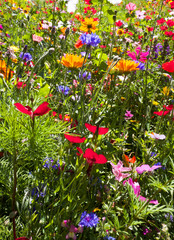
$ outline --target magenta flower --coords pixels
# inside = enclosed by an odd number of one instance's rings
[[[0,23],[0,28],[2,31],[3,27]]]
[[[131,175],[128,173],[124,173],[122,172],[127,172],[132,170],[132,168],[127,167],[123,167],[123,164],[120,160],[117,165],[116,165],[112,163],[110,163],[112,167],[112,171],[115,176],[115,179],[119,181],[119,182],[123,180],[123,179],[128,177]]]
[[[143,62],[146,62],[147,58],[146,58],[149,54],[148,50],[147,52],[143,52],[141,51],[141,47],[138,47],[135,49],[136,53],[134,52],[127,51],[128,56],[133,60],[137,61],[136,60]]]
[[[132,11],[136,9],[136,5],[135,4],[130,2],[130,3],[126,5],[126,9],[130,11]]]
[[[138,198],[139,196],[139,200],[142,201],[148,201],[148,199],[140,195],[140,186],[138,182],[134,182],[131,177],[130,179],[129,177],[129,179],[124,181],[123,184],[124,186],[126,183],[127,182],[131,187],[132,185],[133,191],[134,189],[134,193]],[[152,200],[148,203],[151,203],[155,205],[159,204],[158,203],[158,201],[156,200]]]
[[[131,111],[126,110],[125,116],[125,120],[129,120],[130,119],[134,116],[131,112]]]
[[[151,167],[149,165],[145,164],[145,165],[140,166],[136,168],[136,170],[138,174],[142,174],[144,172],[152,172],[152,171],[161,167],[163,166],[159,165],[155,165]]]

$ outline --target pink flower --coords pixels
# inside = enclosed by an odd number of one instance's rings
[[[147,58],[146,58],[149,54],[148,50],[147,52],[143,52],[141,51],[141,47],[137,47],[135,51],[136,51],[136,53],[134,52],[127,51],[128,56],[131,57],[132,60],[138,60],[142,62],[146,62]],[[139,60],[138,58],[139,56]]]
[[[159,165],[155,165],[151,167],[147,164],[143,165],[142,165],[136,168],[136,170],[138,174],[142,174],[144,172],[152,172],[152,171],[161,167],[163,167]]]
[[[115,179],[119,181],[119,182],[123,180],[123,179],[128,177],[131,175],[127,173],[123,173],[123,172],[127,172],[132,170],[132,168],[127,167],[123,167],[123,164],[120,160],[117,165],[116,165],[112,163],[110,163],[112,167],[112,171],[115,176]]]
[[[33,36],[32,34],[32,37],[33,41],[38,42],[38,43],[42,41],[43,39],[43,38],[34,34]]]
[[[166,137],[165,135],[161,134],[162,135],[155,133],[151,132],[153,133],[149,134],[150,137],[154,139],[164,140]]]
[[[132,185],[133,191],[134,189],[134,193],[138,198],[139,196],[139,200],[142,201],[148,201],[148,199],[140,195],[140,186],[138,182],[134,182],[131,177],[130,179],[129,177],[129,179],[124,181],[123,184],[124,186],[126,183],[127,182],[131,187]],[[158,201],[156,200],[152,200],[148,203],[151,203],[155,205],[159,204],[158,203]]]
[[[130,2],[130,3],[126,5],[126,9],[130,11],[132,11],[136,9],[136,5],[135,4]]]
[[[129,120],[130,119],[134,116],[131,112],[131,111],[126,110],[125,116],[125,120]]]

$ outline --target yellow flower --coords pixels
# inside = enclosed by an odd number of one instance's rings
[[[4,60],[0,60],[0,73],[3,74],[3,75],[6,80],[10,79],[13,75],[13,74],[10,69],[6,67],[6,62]]]
[[[118,34],[116,35],[122,36],[124,34],[124,30],[122,29],[118,29],[116,33]]]
[[[59,60],[57,61],[61,63],[65,66],[69,68],[78,68],[82,67],[82,66],[84,62],[84,57],[72,54],[66,54],[66,56],[63,56],[60,62]],[[86,60],[85,61],[86,63]]]
[[[152,104],[156,106],[160,104],[156,101],[152,101]]]
[[[119,74],[127,74],[131,72],[131,71],[135,71],[140,69],[138,68],[137,68],[139,64],[140,63],[135,63],[134,61],[121,59],[121,60],[118,61],[115,66],[114,65],[112,69],[111,67],[110,74],[117,72]],[[110,67],[113,63],[112,61],[108,61],[108,66]]]
[[[84,21],[81,22],[81,25],[80,30],[84,32],[93,32],[93,33],[97,30],[99,30],[95,27],[98,25],[98,21],[94,21],[94,19],[92,18],[87,18],[87,16],[84,20]]]
[[[10,46],[9,50],[13,50],[14,52],[18,52],[19,50],[19,48],[15,46]]]
[[[112,50],[112,52],[117,52],[115,53],[120,54],[121,50],[121,47],[114,47]]]
[[[164,86],[162,93],[166,96],[168,96],[170,91],[170,89],[166,86],[165,88]]]

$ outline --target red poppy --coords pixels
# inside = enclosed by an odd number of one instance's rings
[[[165,106],[164,104],[163,108],[167,110],[167,111],[162,110],[158,112],[152,112],[155,114],[159,116],[164,116],[171,112],[174,108],[174,106],[173,105]]]
[[[88,164],[91,166],[94,164],[105,164],[107,161],[106,157],[104,155],[100,154],[99,155],[91,149],[89,148],[88,148],[83,155],[84,158],[86,158]]]
[[[167,30],[169,28],[166,26],[162,26],[159,28],[163,31]]]
[[[90,124],[86,123],[85,122],[85,126],[90,132],[95,133],[96,133],[97,130],[98,134],[99,135],[103,135],[107,133],[109,129],[110,128],[106,128],[94,126]]]
[[[19,111],[30,116],[32,119],[36,116],[41,116],[46,114],[47,113],[52,109],[48,107],[49,102],[48,104],[48,102],[43,102],[34,112],[31,110],[33,109],[28,106],[23,106],[22,104],[18,103],[16,103],[14,104]]]
[[[28,238],[24,237],[20,237],[18,238],[14,239],[16,240],[30,240]]]
[[[174,35],[174,33],[171,31],[167,31],[164,33],[165,35],[170,37]]]
[[[72,143],[82,143],[87,139],[84,137],[79,136],[81,135],[76,135],[64,134],[65,138],[71,142]]]
[[[162,64],[162,68],[166,71],[172,73],[174,72],[174,60],[171,60],[173,61],[167,62]]]
[[[124,153],[124,158],[127,162],[134,163],[135,163],[136,159],[136,157],[134,156],[131,158],[130,158],[125,154]]]
[[[167,21],[166,22],[169,27],[170,27],[174,26],[174,21],[170,19]]]
[[[20,82],[17,82],[16,86],[18,89],[23,88],[26,86],[25,82],[24,82],[18,81]]]

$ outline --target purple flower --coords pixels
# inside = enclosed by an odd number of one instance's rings
[[[28,62],[26,61],[31,61],[32,59],[32,57],[30,53],[25,53],[21,52],[19,56],[21,58],[25,61]]]
[[[81,56],[85,57],[86,53],[87,52],[81,52]],[[87,58],[90,59],[91,58],[91,54],[89,53]]]
[[[97,46],[101,41],[98,35],[95,34],[97,33],[93,33],[89,34],[85,33],[81,35],[79,39],[82,41],[82,44],[85,44],[89,46],[97,47]]]
[[[126,115],[125,120],[129,120],[130,119],[134,116],[131,112],[131,111],[126,110],[125,117]]]
[[[70,90],[70,88],[66,86],[61,85],[60,84],[57,88],[58,91],[63,93],[64,95],[68,95]]]
[[[145,64],[142,62],[140,62],[136,60],[135,62],[140,64],[136,67],[139,68],[141,70],[145,70]]]
[[[99,220],[98,216],[94,213],[92,212],[88,214],[86,211],[84,211],[81,216],[79,226],[86,227],[91,227],[89,228],[96,227],[99,222]]]
[[[159,165],[155,165],[151,167],[149,165],[145,164],[145,165],[140,166],[136,168],[136,170],[138,174],[142,174],[144,172],[152,172],[152,171],[161,167],[163,166]]]
[[[80,80],[82,78],[83,79],[87,79],[87,80],[91,79],[91,73],[86,71],[82,74],[80,72],[79,75]]]
[[[55,170],[59,168],[60,166],[59,161],[57,161],[57,163],[53,165],[54,161],[51,157],[48,157],[43,160],[44,162],[44,163],[43,167],[46,168],[50,169],[51,168],[55,169]]]

